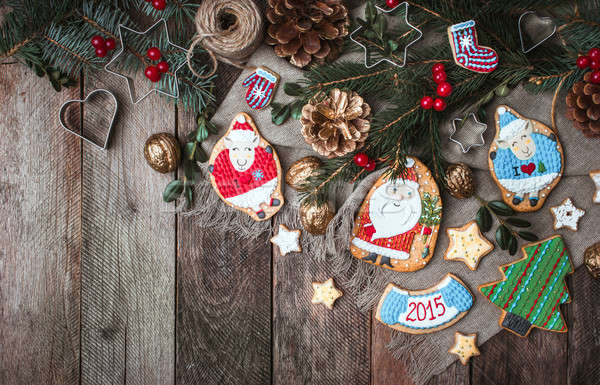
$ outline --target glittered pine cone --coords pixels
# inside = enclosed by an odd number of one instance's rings
[[[600,85],[592,83],[590,81],[591,72],[587,72],[584,76],[584,80],[576,83],[572,87],[566,97],[567,110],[566,115],[569,120],[573,121],[573,125],[583,133],[587,137],[600,137]]]
[[[584,253],[584,263],[589,273],[596,279],[600,279],[600,241],[588,247]]]
[[[473,177],[473,173],[469,166],[463,163],[458,163],[449,166],[446,170],[446,182],[448,191],[454,198],[463,199],[470,198],[475,192],[475,182]]]
[[[338,157],[353,151],[363,146],[370,129],[370,122],[367,118],[371,110],[370,106],[354,91],[342,91],[338,89],[332,89],[328,96],[319,101],[313,99],[303,107],[301,120],[302,126],[302,134],[307,142],[321,155],[331,158]]]
[[[301,68],[306,66],[313,61],[319,63],[335,60],[340,55],[342,44],[342,38],[348,35],[349,20],[348,11],[342,0],[269,0],[266,15],[269,22],[268,33],[266,40],[267,44],[273,45],[276,54],[281,57],[289,58],[291,64]]]

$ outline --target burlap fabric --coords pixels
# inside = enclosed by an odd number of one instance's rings
[[[423,383],[431,376],[442,371],[458,357],[446,352],[453,342],[453,332],[478,333],[480,345],[500,331],[498,320],[501,312],[482,297],[476,288],[481,284],[500,279],[499,266],[520,258],[521,252],[512,257],[498,248],[484,258],[476,271],[471,271],[461,262],[443,260],[443,255],[449,243],[444,229],[463,225],[474,218],[479,205],[476,199],[459,200],[443,195],[444,208],[441,234],[432,260],[424,269],[411,273],[398,273],[357,261],[348,253],[349,235],[355,214],[363,199],[380,172],[376,172],[365,179],[353,192],[349,185],[334,193],[338,211],[328,230],[327,237],[314,237],[303,232],[303,257],[327,258],[335,268],[337,281],[356,301],[361,310],[368,312],[377,301],[387,283],[392,282],[409,289],[422,289],[437,284],[446,273],[453,273],[465,282],[475,296],[475,304],[464,319],[448,329],[428,335],[418,336],[396,333],[389,344],[396,356],[406,363],[415,383]],[[600,208],[592,203],[594,186],[587,172],[600,168],[598,150],[599,140],[585,139],[564,116],[564,89],[559,100],[556,121],[560,139],[564,147],[566,162],[565,175],[541,210],[521,216],[533,223],[532,231],[542,238],[558,233],[563,236],[575,266],[581,266],[584,248],[600,240]],[[302,138],[299,121],[290,120],[282,126],[276,126],[271,123],[270,109],[250,111],[244,100],[245,91],[240,84],[249,71],[245,71],[231,89],[213,120],[221,130],[222,135],[237,112],[250,112],[262,134],[276,149],[285,171],[297,158],[316,154]],[[489,126],[484,135],[486,146],[473,148],[467,155],[462,153],[458,145],[449,141],[449,122],[440,128],[445,157],[451,162],[463,161],[473,168],[478,184],[477,193],[485,199],[500,199],[500,191],[490,176],[487,163],[488,148],[496,132],[492,120],[488,119]],[[270,225],[256,222],[219,202],[207,182],[198,187],[199,201],[206,202],[202,207],[202,215],[196,216],[198,224],[237,230],[242,237],[251,237]],[[488,107],[488,116],[492,117],[497,104],[507,104],[523,115],[551,125],[550,117],[552,94],[532,95],[519,87],[503,98],[497,97]],[[575,205],[587,211],[580,221],[578,233],[567,230],[554,231],[552,227],[553,219],[548,207],[557,205],[567,197],[571,197]],[[302,77],[302,72],[274,54],[272,48],[263,46],[252,57],[249,65],[265,65],[281,75],[282,82],[292,82]],[[298,199],[294,190],[285,188],[286,205],[278,215],[278,220],[291,227],[299,227],[297,212]],[[292,100],[280,88],[273,99],[283,104]],[[361,60],[360,55],[352,54],[341,60]],[[206,150],[210,151],[219,134],[206,144]],[[490,231],[486,237],[493,239],[494,231]],[[326,242],[328,253],[323,253]],[[534,333],[546,332],[535,329]]]

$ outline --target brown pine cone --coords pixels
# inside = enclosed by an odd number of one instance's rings
[[[574,126],[581,131],[587,137],[600,137],[600,85],[592,83],[590,81],[591,72],[587,72],[584,76],[583,81],[575,83],[567,95],[566,99],[567,109],[566,115],[569,120],[573,121]]]
[[[275,53],[281,57],[289,57],[291,64],[301,68],[307,66],[313,60],[318,63],[335,60],[341,52],[342,38],[348,35],[349,20],[348,11],[342,0],[268,0],[268,7],[266,15],[270,23],[268,30],[267,43],[274,46]]]
[[[313,99],[303,107],[301,120],[302,126],[302,133],[307,143],[311,144],[314,150],[320,154],[329,158],[338,157],[362,147],[368,135],[370,128],[370,122],[366,119],[372,109],[356,92],[333,89],[328,95],[319,102]]]

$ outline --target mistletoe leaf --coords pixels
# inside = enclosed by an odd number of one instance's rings
[[[163,192],[163,201],[168,203],[173,201],[177,199],[182,194],[184,187],[184,183],[180,180],[174,180],[169,183],[165,188]]]
[[[495,235],[496,241],[498,245],[502,250],[506,250],[508,247],[509,238],[511,234],[507,227],[503,225],[500,225],[497,230]]]
[[[284,85],[284,91],[287,95],[296,97],[302,95],[302,88],[299,84],[295,83],[286,82]]]
[[[490,230],[492,225],[492,218],[490,213],[488,209],[484,206],[481,206],[476,215],[476,221],[479,227],[482,232],[486,232]]]
[[[289,118],[290,114],[290,109],[289,105],[284,105],[276,103],[271,103],[272,109],[271,114],[272,118],[272,122],[276,125],[280,125],[282,124]]]
[[[539,239],[537,235],[533,233],[525,231],[519,231],[521,232],[517,232],[517,233],[522,239],[533,242],[533,241],[537,241]]]
[[[518,247],[517,248],[518,245],[516,237],[512,234],[510,234],[510,238],[508,244],[508,249],[509,253],[512,257],[513,254],[514,256],[517,251]]]
[[[524,228],[532,226],[531,225],[531,223],[525,220],[518,218],[514,217],[510,217],[506,219],[506,221],[507,223],[516,227]]]
[[[501,201],[492,201],[488,202],[488,207],[496,214],[502,216],[510,216],[515,214],[514,210],[505,203]]]

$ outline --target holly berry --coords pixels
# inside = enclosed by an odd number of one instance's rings
[[[421,98],[420,104],[423,109],[431,109],[433,106],[434,99],[430,96],[425,96]]]
[[[433,74],[433,80],[438,84],[439,84],[446,81],[447,77],[445,71],[438,71]]]
[[[399,5],[400,4],[400,0],[386,0],[386,4],[388,8],[393,8]]]
[[[600,48],[593,48],[588,51],[588,57],[592,60],[600,60]]]
[[[369,160],[367,164],[365,165],[365,169],[370,172],[376,169],[376,164],[374,160]]]
[[[600,59],[591,59],[589,63],[589,67],[593,70],[596,70],[600,69]]]
[[[452,92],[452,86],[447,82],[443,82],[439,84],[438,83],[437,89],[436,91],[438,96],[442,97],[446,97],[450,95]]]
[[[150,66],[146,68],[144,73],[145,75],[150,81],[155,82],[159,81],[161,77],[161,74],[156,66]]]
[[[369,162],[369,158],[365,153],[361,152],[360,152],[356,154],[353,159],[355,164],[360,167],[365,167],[368,163]]]
[[[166,61],[162,61],[157,64],[158,71],[159,70],[161,73],[165,73],[169,71],[169,65]]]
[[[107,55],[107,51],[105,47],[99,47],[95,49],[95,52],[96,56],[102,58],[106,56]]]
[[[114,50],[116,46],[116,43],[114,39],[112,38],[107,38],[105,41],[105,48],[108,50]]]
[[[155,61],[159,60],[161,58],[161,54],[160,50],[156,47],[152,47],[147,50],[147,57],[152,60]]]
[[[579,69],[584,69],[588,67],[590,63],[590,61],[589,57],[585,56],[579,56],[576,61],[576,64]]]
[[[593,71],[590,76],[590,81],[595,84],[600,84],[600,71]]]
[[[166,6],[166,0],[153,0],[152,3],[153,8],[154,8],[157,10],[164,10]]]
[[[91,38],[91,45],[95,48],[104,48],[105,44],[105,42],[104,38],[98,35],[96,35]]]
[[[445,71],[445,67],[444,64],[440,63],[437,63],[433,65],[432,70],[432,74],[436,74],[438,72],[443,72]]]
[[[442,99],[438,98],[436,98],[433,103],[433,108],[434,110],[439,112],[445,110],[447,106],[446,102]]]

